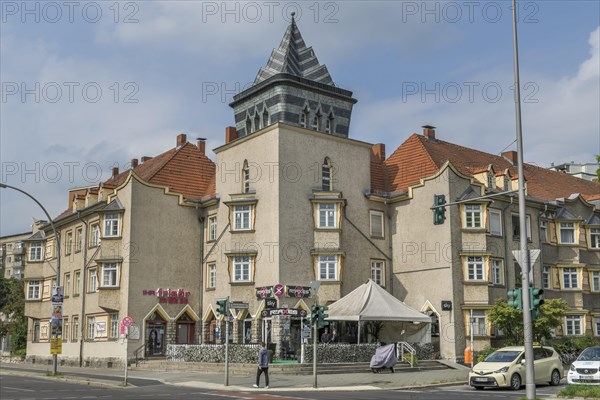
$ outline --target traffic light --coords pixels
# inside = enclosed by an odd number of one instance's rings
[[[536,319],[539,315],[539,307],[544,304],[544,300],[542,297],[544,293],[544,290],[539,288],[530,288],[529,291],[530,301],[530,305],[532,313],[533,318]]]
[[[324,319],[328,318],[328,314],[324,313],[329,309],[327,306],[319,306],[318,309],[318,328],[322,328],[328,326],[329,322]]]
[[[314,324],[318,322],[319,318],[319,306],[317,305],[313,305],[311,309],[311,313],[310,320],[312,324]]]
[[[446,212],[446,207],[444,206],[446,203],[445,195],[434,195],[434,199],[433,218],[434,225],[438,225],[443,224],[446,218],[445,214]]]
[[[217,305],[217,312],[223,315],[225,315],[227,314],[228,304],[228,298],[224,298],[226,299],[219,299],[216,301]]]
[[[521,310],[523,309],[522,298],[522,289],[520,288],[516,288],[516,289],[509,291],[508,292],[509,299],[507,304],[511,307]]]

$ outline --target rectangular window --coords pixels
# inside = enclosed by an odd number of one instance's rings
[[[372,260],[371,263],[371,279],[377,284],[381,286],[383,286],[384,278],[384,262],[379,260]]]
[[[572,222],[559,222],[560,229],[560,244],[575,244],[575,224]]]
[[[545,220],[541,220],[540,223],[540,238],[543,243],[547,243],[548,242],[547,237],[547,221]]]
[[[35,320],[33,323],[33,342],[39,342],[40,340],[41,333],[40,322],[39,320]]]
[[[513,214],[512,217],[513,239],[515,240],[519,240],[520,236],[520,219],[518,214]],[[526,230],[527,240],[531,241],[531,223],[530,216],[526,214]]]
[[[117,339],[119,336],[119,317],[118,313],[113,313],[115,314],[111,314],[110,325],[110,338],[113,339]]]
[[[75,295],[79,295],[80,293],[81,278],[81,274],[79,270],[75,272],[74,281],[73,294]]]
[[[498,259],[492,259],[491,261],[492,275],[492,284],[495,285],[503,285],[504,283],[503,268],[502,260]]]
[[[486,325],[486,317],[485,310],[473,310],[472,313],[471,327],[472,327],[474,336],[487,336]]]
[[[582,335],[582,323],[581,316],[578,316],[569,315],[565,316],[565,329],[566,335],[571,336],[578,335]]]
[[[337,255],[319,255],[319,280],[337,280]]]
[[[464,208],[465,210],[465,224],[466,228],[482,228],[482,221],[481,214],[482,206],[478,204],[465,204]]]
[[[319,203],[319,228],[336,228],[336,204],[332,203]]]
[[[118,265],[115,263],[103,263],[102,266],[102,287],[118,287]]]
[[[70,230],[70,232],[68,232],[66,236],[65,249],[65,254],[67,255],[71,254],[72,250],[73,240],[73,234]]]
[[[207,282],[208,284],[208,288],[215,288],[216,286],[216,264],[209,264],[208,267],[208,278]]]
[[[600,271],[592,271],[591,274],[591,291],[596,292],[600,292]]]
[[[69,321],[68,317],[63,317],[63,326],[62,337],[63,341],[68,341],[70,337],[69,334],[69,330],[70,326],[69,325]]]
[[[104,217],[104,237],[117,237],[119,234],[119,214],[106,214]]]
[[[64,295],[65,297],[70,296],[71,292],[71,277],[70,273],[64,275]]]
[[[217,218],[216,216],[212,216],[208,218],[208,224],[209,230],[208,239],[209,241],[213,241],[217,239]]]
[[[100,232],[99,225],[100,224],[96,223],[91,225],[90,243],[90,247],[97,247],[100,243]]]
[[[594,316],[593,320],[594,322],[594,335],[596,336],[600,336],[600,316]]]
[[[383,212],[377,211],[370,211],[370,235],[373,237],[384,238],[384,216]]]
[[[95,316],[89,316],[91,317],[87,317],[87,339],[92,341],[95,337],[96,331],[96,321]]]
[[[73,317],[73,322],[72,339],[73,341],[77,341],[79,338],[79,318],[76,316]]]
[[[90,269],[89,274],[88,280],[89,282],[89,292],[96,292],[98,287],[97,283],[97,269],[93,268],[95,269]]]
[[[579,289],[578,281],[578,269],[576,268],[563,268],[563,289]]]
[[[28,284],[28,294],[27,299],[30,300],[39,300],[41,297],[41,281],[37,280],[39,281],[29,281]]]
[[[241,205],[239,206],[234,206],[234,224],[235,230],[251,230],[250,218],[251,220],[251,205]]]
[[[81,228],[77,228],[75,238],[75,252],[80,252],[82,247],[82,243],[83,229]]]
[[[468,281],[484,281],[484,262],[482,256],[467,256],[467,261]]]
[[[590,231],[590,248],[596,249],[600,249],[600,228],[591,228]]]
[[[542,287],[545,289],[549,289],[550,287],[550,272],[551,270],[549,266],[544,266],[542,269]]]
[[[234,282],[250,282],[250,256],[234,256],[233,259],[234,278]]]
[[[29,261],[42,261],[42,251],[43,245],[42,247],[42,242],[31,242],[29,248]]]
[[[490,209],[489,212],[490,219],[489,226],[490,234],[493,235],[498,236],[502,236],[502,219],[501,215],[502,215],[500,210],[496,210]]]

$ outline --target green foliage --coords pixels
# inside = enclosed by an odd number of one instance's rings
[[[417,356],[415,354],[414,356],[411,354],[405,354],[404,357],[404,361],[409,364],[411,363],[411,359],[413,363],[412,365],[414,366],[418,365],[419,360]]]
[[[554,348],[559,354],[578,354],[586,348],[588,347],[600,345],[600,340],[589,336],[583,336],[581,337],[566,337],[554,338],[547,342],[550,346]]]
[[[600,182],[600,169],[599,167],[596,171],[597,177],[597,182]],[[596,157],[597,162],[600,162],[600,155],[596,155],[595,157]]]
[[[11,339],[11,349],[13,353],[20,353],[26,348],[27,328],[27,319],[24,314],[24,286],[22,281],[13,278],[7,279],[0,276],[0,313],[6,317],[0,320],[0,335],[4,336],[10,333]]]
[[[566,398],[579,397],[596,399],[600,398],[600,386],[584,385],[568,385],[563,388],[557,393],[557,397],[568,397]]]
[[[509,306],[506,300],[501,299],[497,301],[490,311],[489,316],[490,322],[503,331],[505,335],[506,345],[522,345],[524,341],[523,320],[523,316],[522,311]],[[567,304],[565,300],[561,299],[547,299],[540,308],[539,316],[533,323],[533,340],[539,342],[551,338],[551,330],[561,325],[562,318],[567,310]]]
[[[477,363],[482,362],[483,362],[484,359],[498,349],[496,348],[487,346],[481,351],[477,352]]]

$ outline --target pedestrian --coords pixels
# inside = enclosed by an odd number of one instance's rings
[[[266,347],[266,343],[261,341],[261,348],[258,354],[258,366],[256,380],[256,384],[253,385],[254,388],[259,388],[260,378],[261,375],[264,371],[265,377],[265,388],[268,389],[269,387],[269,377],[268,373],[269,361],[269,353]]]
[[[338,334],[336,329],[334,328],[332,331],[332,333],[330,339],[330,343],[334,343],[338,342],[339,338]]]
[[[325,328],[323,333],[321,336],[321,342],[324,343],[329,343],[331,339],[331,338],[328,332],[328,328]]]

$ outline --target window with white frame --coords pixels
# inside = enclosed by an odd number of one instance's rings
[[[380,260],[371,260],[371,279],[377,284],[381,286],[383,286],[384,282],[384,261]]]
[[[95,247],[99,245],[100,243],[100,231],[99,224],[95,223],[91,225],[90,243],[90,247]]]
[[[318,228],[336,228],[336,203],[319,203],[318,207],[319,215]]]
[[[70,273],[66,273],[64,277],[64,296],[70,296],[71,292],[71,275]]]
[[[513,239],[515,240],[519,240],[520,236],[520,218],[518,214],[513,214],[512,217]],[[531,241],[531,220],[529,215],[526,215],[526,230],[527,240]]]
[[[487,335],[486,324],[486,315],[485,310],[472,310],[472,321],[470,321],[470,326],[473,330],[473,336],[483,336]],[[471,317],[470,312],[468,317]]]
[[[332,113],[330,113],[327,118],[325,132],[329,134],[331,134],[334,130],[334,117]]]
[[[600,292],[600,271],[592,271],[591,274],[591,291],[596,292]]]
[[[600,228],[591,228],[590,231],[590,248],[596,249],[600,249]]]
[[[508,191],[510,187],[510,180],[508,176],[509,175],[505,175],[503,181],[503,187],[504,191]]]
[[[69,231],[66,236],[65,249],[65,254],[67,255],[71,254],[72,250],[73,242],[73,233],[70,231]]]
[[[95,316],[88,316],[87,319],[87,339],[92,341],[95,337],[96,331],[96,320]]]
[[[319,280],[337,280],[337,273],[338,255],[320,255],[318,258],[318,272]]]
[[[29,261],[42,261],[43,259],[43,246],[42,242],[31,242],[29,246]]]
[[[596,336],[600,336],[600,316],[595,316],[593,317],[594,325],[594,335]]]
[[[465,228],[482,228],[482,216],[481,218],[482,210],[482,206],[479,204],[465,204],[464,208],[465,216]]]
[[[98,269],[94,268],[89,270],[89,275],[88,279],[89,283],[89,292],[96,292],[98,287],[97,274],[97,270]]]
[[[247,161],[244,161],[242,173],[243,188],[243,193],[248,193],[250,190],[250,172]]]
[[[540,237],[541,241],[545,243],[548,242],[547,237],[547,221],[545,220],[540,220]]]
[[[500,236],[502,236],[502,214],[500,210],[490,209],[489,212],[490,221],[489,222],[489,231],[491,235]]]
[[[119,282],[118,277],[118,263],[102,263],[102,287],[117,287]]]
[[[72,339],[75,341],[79,339],[79,318],[78,316],[74,316],[73,318],[73,322]]]
[[[119,236],[119,220],[120,216],[117,212],[112,214],[106,214],[104,217],[104,237],[115,237]]]
[[[550,276],[551,268],[548,266],[544,266],[542,269],[542,287],[545,289],[549,289],[550,287]]]
[[[209,235],[208,233],[208,235],[209,241],[213,241],[217,239],[217,216],[212,216],[208,218]]]
[[[563,268],[563,289],[579,289],[578,268],[572,268],[568,267],[570,268]]]
[[[252,121],[249,115],[248,114],[246,121],[246,134],[250,134],[252,131]]]
[[[325,191],[330,191],[331,189],[331,163],[329,159],[325,157],[322,167],[322,190]]]
[[[495,179],[494,175],[490,172],[488,172],[487,175],[487,184],[488,188],[494,188],[495,186]]]
[[[74,282],[73,293],[74,295],[78,295],[80,294],[81,280],[81,275],[80,271],[76,271],[74,277]]]
[[[304,127],[302,128],[307,128],[308,121],[309,117],[309,110],[306,106],[300,115],[300,126]]]
[[[250,282],[251,272],[251,256],[234,256],[233,259],[233,282]]]
[[[321,129],[322,119],[322,115],[320,111],[318,109],[314,117],[312,125],[312,129],[316,131],[320,131]]]
[[[110,330],[109,337],[112,339],[117,339],[119,336],[119,317],[118,313],[113,313],[112,315],[111,313],[110,324]]]
[[[370,235],[373,237],[384,238],[384,213],[380,211],[376,211],[370,210]]]
[[[40,341],[41,331],[40,321],[38,320],[34,320],[33,325],[33,342],[38,342]]]
[[[68,341],[70,337],[69,334],[70,327],[69,322],[69,318],[67,317],[63,317],[63,324],[62,337],[63,341]]]
[[[208,272],[207,287],[210,288],[216,288],[216,264],[213,263],[208,265]]]
[[[28,284],[28,292],[27,299],[30,300],[39,300],[41,297],[41,281],[37,280],[35,281],[29,281]]]
[[[75,240],[75,252],[80,252],[82,247],[83,230],[82,228],[78,228],[76,229]]]
[[[582,317],[578,315],[566,315],[565,318],[565,333],[569,336],[582,335]]]
[[[575,244],[575,223],[571,222],[559,222],[559,236],[560,244]]]
[[[472,281],[484,281],[484,260],[483,256],[467,256],[467,280]]]
[[[495,285],[503,285],[504,283],[503,265],[502,260],[498,259],[492,259],[491,262],[491,272],[492,284]]]
[[[234,230],[251,230],[251,221],[252,205],[238,205],[234,207],[233,211],[234,221]]]

